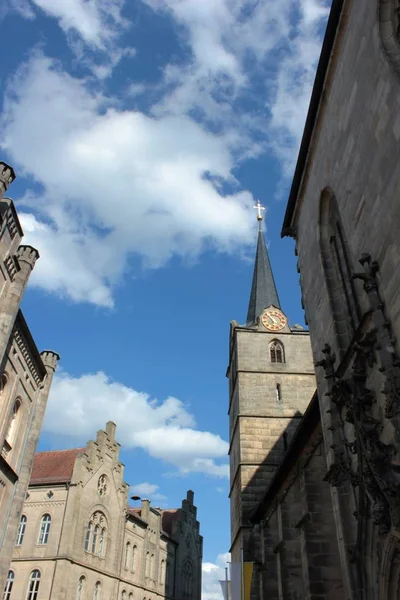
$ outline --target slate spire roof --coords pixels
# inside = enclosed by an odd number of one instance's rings
[[[247,324],[255,323],[257,318],[266,307],[273,305],[278,308],[281,308],[276,287],[270,262],[261,224],[261,219],[259,219],[259,229],[253,276],[250,298],[247,316]]]

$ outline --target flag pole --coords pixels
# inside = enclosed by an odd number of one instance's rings
[[[242,546],[241,551],[241,600],[245,600],[244,587],[244,551]]]

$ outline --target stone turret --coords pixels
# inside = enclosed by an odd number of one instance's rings
[[[16,176],[13,168],[4,162],[0,160],[0,199],[1,199],[11,183],[15,180]]]

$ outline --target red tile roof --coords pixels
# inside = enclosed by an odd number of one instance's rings
[[[76,448],[72,449],[59,451],[51,451],[36,453],[34,459],[30,482],[30,485],[41,485],[55,483],[66,483],[71,481],[75,460],[78,454],[84,452],[86,448]]]

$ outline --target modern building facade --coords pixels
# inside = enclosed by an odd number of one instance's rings
[[[13,169],[0,161],[0,453],[0,590],[5,586],[23,504],[28,486],[33,461],[53,376],[59,357],[55,352],[47,351],[39,353],[20,308],[21,301],[31,273],[39,256],[38,252],[30,246],[21,245],[23,234],[13,202],[3,196],[15,177]]]
[[[115,439],[116,426],[109,421],[104,431],[98,431],[96,441],[89,441],[86,448],[38,453],[35,457],[32,475],[16,538],[13,559],[9,573],[9,596],[4,599],[49,600],[158,600],[166,598],[173,600],[201,600],[201,585],[202,538],[200,534],[193,492],[189,490],[180,508],[165,510],[152,507],[149,500],[143,499],[139,508],[128,506],[129,486],[123,479],[124,467],[119,459],[119,445]]]

